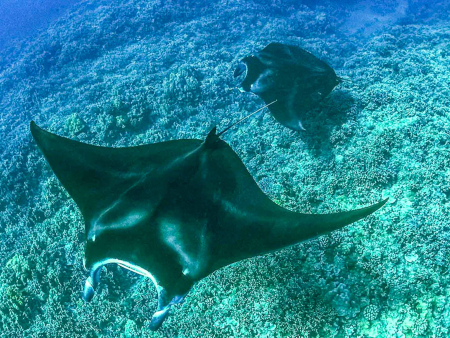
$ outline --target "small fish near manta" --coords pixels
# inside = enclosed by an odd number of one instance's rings
[[[328,214],[303,214],[290,211],[277,205],[263,193],[233,149],[212,129],[205,140],[191,139],[177,140],[132,147],[116,148],[94,146],[72,140],[47,132],[31,122],[30,128],[35,141],[58,178],[80,209],[85,221],[86,250],[84,264],[89,273],[84,290],[83,298],[90,302],[99,283],[101,269],[104,264],[114,263],[151,278],[158,291],[158,307],[151,320],[150,329],[157,330],[168,315],[171,305],[181,302],[195,283],[218,269],[235,262],[274,251],[330,232],[352,223],[374,212],[385,204],[387,199],[367,207],[351,211]]]
[[[341,80],[331,67],[308,52],[298,47],[286,45],[279,43],[271,43],[262,50],[241,60],[234,72],[234,77],[238,77],[245,72],[245,77],[242,82],[240,90],[253,93],[260,97],[266,104],[273,101],[278,101],[268,109],[278,122],[287,127],[296,131],[305,130],[301,121],[302,115],[317,106],[334,88]]]

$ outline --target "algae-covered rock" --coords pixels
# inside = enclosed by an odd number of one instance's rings
[[[88,128],[86,124],[80,117],[77,113],[73,113],[73,114],[68,117],[67,117],[64,128],[66,133],[68,137],[72,137],[72,138],[88,130]]]

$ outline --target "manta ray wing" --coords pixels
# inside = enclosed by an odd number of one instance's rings
[[[120,148],[103,147],[86,144],[55,135],[40,128],[32,121],[30,125],[31,132],[39,147],[56,175],[82,212],[84,217],[89,219],[99,214],[102,210],[116,201],[118,195],[123,193],[142,178],[142,173],[156,174],[173,159],[194,149],[202,142],[198,140],[170,141],[162,143],[132,147]],[[86,229],[87,234],[90,229]]]

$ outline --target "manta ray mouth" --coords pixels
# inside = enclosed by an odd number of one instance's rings
[[[158,291],[159,293],[160,287],[156,279],[150,272],[143,268],[139,266],[129,262],[117,259],[113,259],[109,258],[109,259],[104,260],[97,263],[93,266],[93,270],[97,270],[96,269],[107,264],[116,264],[124,268],[133,272],[149,278],[150,278]]]

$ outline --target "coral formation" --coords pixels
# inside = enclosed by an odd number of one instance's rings
[[[450,261],[450,88],[450,29],[448,1],[411,1],[402,17],[367,34],[346,31],[352,11],[359,1],[329,2],[321,6],[311,1],[155,1],[129,0],[118,2],[85,0],[31,40],[16,42],[0,51],[0,157],[0,337],[71,337],[258,337],[448,337],[450,333],[449,269]],[[269,114],[263,114],[229,131],[224,137],[241,158],[265,193],[281,205],[296,211],[321,213],[352,209],[390,196],[390,203],[382,211],[337,233],[261,257],[256,257],[217,271],[200,283],[159,332],[150,333],[147,326],[156,306],[156,293],[150,281],[113,265],[102,271],[102,285],[92,303],[85,305],[79,297],[86,274],[82,266],[84,227],[80,213],[54,177],[32,141],[27,127],[31,118],[55,133],[98,145],[127,146],[184,138],[203,138],[214,124],[221,129],[263,104],[257,97],[245,97],[234,91],[232,72],[238,60],[273,41],[300,46],[332,65],[338,75],[347,78],[317,109],[305,115],[308,132],[297,134],[277,125]],[[380,15],[394,1],[373,1],[373,8],[382,3]]]

